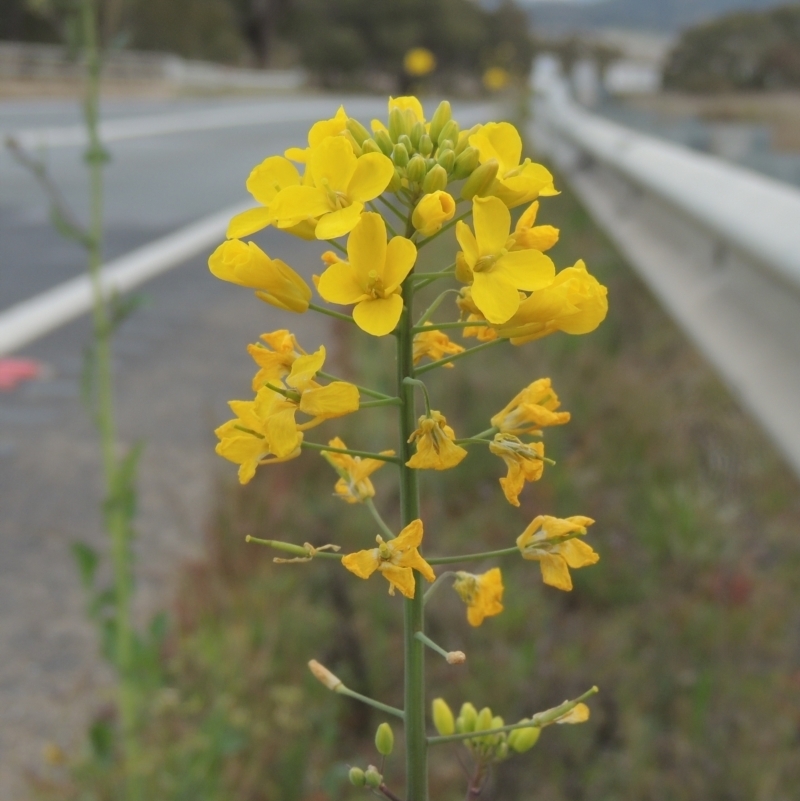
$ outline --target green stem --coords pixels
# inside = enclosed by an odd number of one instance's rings
[[[348,255],[346,248],[339,243],[333,240],[325,240],[327,243],[345,255]]]
[[[421,290],[443,277],[454,276],[455,272],[455,263],[440,274],[424,274],[425,277],[421,277],[419,281],[415,285],[416,290]],[[432,277],[427,277],[429,275]]]
[[[426,245],[456,225],[460,221],[464,219],[472,213],[472,209],[471,207],[461,215],[442,227],[437,233],[425,239],[416,246],[418,250]]]
[[[402,401],[398,398],[385,398],[376,400],[363,402],[360,403],[359,408],[370,408],[387,406],[391,405],[398,406],[402,406]]]
[[[435,745],[482,737],[512,731],[516,729],[538,727],[540,728],[551,724],[568,713],[579,704],[599,692],[599,689],[595,686],[576,699],[564,703],[559,706],[541,713],[535,714],[530,720],[492,729],[472,732],[464,732],[450,735],[427,737],[429,745]]]
[[[301,447],[313,450],[344,454],[399,464],[402,461],[396,457],[378,453],[356,450],[338,448],[318,443],[303,441]]]
[[[433,596],[444,583],[448,579],[458,574],[454,571],[446,571],[437,576],[437,577],[433,584],[428,588],[424,595],[424,603],[427,604]]]
[[[423,395],[427,417],[431,417],[431,407],[428,389],[422,380],[409,377],[404,378],[404,384],[408,386],[417,386],[421,388]]]
[[[422,325],[419,323],[413,329],[414,333],[418,333],[424,331],[438,330],[459,329],[476,326],[477,327],[484,327],[490,324],[484,321],[458,321],[456,322],[435,323],[427,325]],[[456,290],[447,290],[450,291],[458,291]]]
[[[457,354],[451,355],[416,369],[415,375],[419,375],[442,366],[456,360],[473,354],[505,341],[502,339],[495,339],[481,344]]]
[[[427,562],[432,565],[460,563],[470,561],[478,561],[490,558],[520,553],[519,548],[515,546],[509,548],[472,554],[456,556],[426,558]]]
[[[309,309],[336,319],[353,323],[354,322],[351,316],[330,310],[313,303],[309,303]]]
[[[354,699],[387,713],[400,718],[402,720],[406,719],[403,711],[394,707],[387,705],[351,690],[344,685],[340,685],[334,692]]]
[[[358,385],[354,385],[359,391],[359,393],[378,399],[391,399],[394,397],[366,387]],[[318,371],[317,375],[328,380],[335,381],[343,381],[344,379],[322,371]]]
[[[405,220],[406,215],[396,208],[382,195],[377,198],[382,202],[401,220]]]
[[[299,557],[336,559],[341,560],[343,555],[328,551],[316,550],[312,553],[305,547],[280,541],[262,539],[249,535],[244,539],[248,543],[254,543],[267,546]]]
[[[388,539],[394,539],[396,536],[385,522],[374,504],[373,500],[369,497],[365,502],[365,504],[381,530]]]
[[[437,328],[437,325],[425,326],[425,324],[440,306],[448,294],[454,293],[459,295],[459,290],[455,289],[447,289],[442,292],[431,304],[413,328],[412,331],[416,333],[426,330],[431,330]]]
[[[404,601],[404,692],[406,755],[406,801],[428,801],[427,742],[425,731],[425,717],[426,711],[424,677],[425,647],[415,636],[418,632],[424,633],[424,600],[423,577],[415,570],[415,597]],[[401,522],[404,527],[420,516],[418,472],[404,465],[412,456],[412,446],[408,441],[416,426],[415,398],[414,387],[405,383],[405,379],[414,376],[412,323],[414,286],[413,272],[404,281],[402,292],[404,307],[399,325],[397,341],[397,394],[404,400],[400,412],[401,506]],[[414,231],[409,213],[406,224],[406,234],[409,238]]]
[[[432,281],[435,279],[446,277],[454,277],[454,271],[449,269],[441,271],[433,272],[422,272],[415,275],[416,279],[420,281]]]

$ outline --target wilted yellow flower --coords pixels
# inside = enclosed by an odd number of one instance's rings
[[[530,202],[540,196],[548,196],[558,194],[554,187],[552,174],[543,166],[533,162],[527,157],[521,164],[522,148],[522,140],[516,128],[508,122],[484,124],[477,132],[470,136],[469,143],[478,150],[481,165],[495,159],[499,165],[498,173],[489,193],[499,198],[510,208]]]
[[[321,296],[328,302],[345,305],[356,304],[352,316],[359,327],[376,337],[391,333],[399,321],[403,308],[401,284],[413,267],[417,253],[415,245],[408,239],[398,236],[392,238],[387,245],[385,224],[380,214],[369,212],[362,215],[347,241],[348,261],[334,261],[320,278],[317,288]]]
[[[288,186],[293,186],[301,184],[301,178],[295,166],[285,158],[278,156],[270,156],[252,170],[246,182],[247,189],[257,202],[262,205],[234,216],[229,223],[226,235],[229,239],[236,239],[251,235],[274,222],[274,218],[270,210],[270,205],[280,190]],[[304,231],[298,230],[298,234],[302,235]]]
[[[516,313],[520,305],[519,290],[531,291],[543,288],[551,284],[555,275],[555,268],[551,259],[539,251],[531,249],[508,251],[507,246],[511,225],[510,212],[503,202],[494,197],[476,198],[473,202],[474,234],[465,223],[459,222],[456,227],[456,236],[462,248],[466,265],[472,272],[471,299],[490,323],[505,323]]]
[[[416,442],[416,452],[405,465],[414,469],[429,469],[444,470],[457,466],[467,454],[466,450],[454,442],[455,436],[453,429],[447,425],[445,417],[439,412],[434,410],[427,416],[419,417],[418,428],[412,434],[408,442]]]
[[[590,719],[590,709],[585,703],[579,703],[570,711],[555,721],[556,724],[577,724],[585,722]]]
[[[311,295],[311,289],[297,273],[280,259],[272,259],[253,242],[245,243],[235,238],[222,243],[209,258],[209,268],[214,277],[256,290],[255,294],[261,300],[284,310],[300,313],[307,311]]]
[[[509,84],[510,78],[508,71],[501,67],[495,66],[487,69],[483,74],[482,78],[483,86],[491,91],[498,91],[504,88]]]
[[[290,228],[310,219],[317,221],[315,234],[318,239],[332,239],[352,231],[359,219],[365,203],[375,198],[385,190],[394,175],[394,166],[390,159],[381,153],[367,153],[357,158],[348,140],[343,137],[327,137],[309,153],[304,185],[287,187],[278,193],[271,205],[277,227]]]
[[[455,201],[451,195],[444,191],[439,190],[423,196],[415,208],[412,215],[412,224],[419,233],[426,237],[431,236],[439,231],[444,223],[452,219],[455,213],[456,205]]]
[[[485,618],[499,614],[503,611],[502,599],[504,588],[502,581],[502,574],[500,568],[493,568],[485,573],[477,575],[461,571],[458,572],[453,587],[467,606],[467,620],[474,627],[480,626]]]
[[[317,121],[311,127],[308,134],[308,148],[293,147],[285,151],[285,157],[295,162],[305,164],[312,149],[318,146],[325,139],[331,136],[335,136],[345,133],[348,117],[343,106],[340,106],[333,118]]]
[[[336,493],[344,500],[349,503],[361,503],[375,496],[375,490],[369,476],[387,463],[376,459],[364,458],[333,452],[324,451],[320,454],[334,467],[340,477],[335,486]],[[337,437],[329,441],[329,446],[341,449],[346,449],[346,445],[341,438]],[[394,456],[394,450],[380,451],[383,456]]]
[[[462,320],[465,313],[467,322],[487,323],[485,316],[480,311],[472,299],[471,292],[471,287],[463,287],[456,301],[457,305],[462,313]],[[477,339],[482,342],[492,341],[498,338],[496,329],[489,325],[476,325],[466,327],[462,329],[462,336],[469,338],[472,337]],[[458,256],[463,257],[463,253],[459,252]],[[458,274],[458,258],[456,273]],[[525,293],[520,293],[523,299]]]
[[[259,390],[254,401],[231,401],[229,404],[236,417],[216,429],[215,434],[220,440],[216,447],[217,454],[239,465],[238,477],[241,484],[246,484],[251,480],[259,464],[284,461],[299,456],[303,435],[294,424],[294,415],[296,407],[280,394],[265,387]],[[291,418],[291,425],[286,425],[286,417]]]
[[[521,215],[509,240],[509,250],[532,248],[543,252],[550,249],[558,242],[560,230],[550,225],[534,226],[539,208],[539,201],[534,201],[525,212]]]
[[[260,338],[266,345],[258,343],[248,345],[247,350],[260,369],[253,378],[252,387],[255,392],[269,382],[282,380],[290,371],[295,360],[305,352],[298,344],[294,335],[287,330],[283,329],[268,333],[262,334]]]
[[[384,541],[380,535],[376,539],[379,547],[368,550],[364,550],[344,556],[341,563],[349,570],[362,579],[367,579],[378,569],[390,583],[389,593],[393,595],[396,588],[408,599],[413,598],[415,593],[415,581],[413,571],[417,570],[429,582],[435,581],[435,574],[431,567],[420,554],[418,550],[423,538],[423,522],[418,519],[406,526],[394,540]]]
[[[503,459],[508,469],[507,477],[498,479],[506,498],[513,506],[520,506],[518,498],[526,482],[533,482],[539,480],[543,474],[544,464],[544,444],[540,442],[525,444],[514,435],[501,433],[496,435],[494,439],[489,446],[490,451]]]
[[[536,433],[539,428],[566,424],[570,419],[570,412],[555,412],[561,405],[548,377],[536,380],[522,390],[499,412],[491,418],[492,426],[504,433],[515,434]]]
[[[596,329],[605,318],[608,310],[607,289],[588,273],[584,261],[580,260],[573,266],[558,273],[551,285],[531,294],[526,300],[522,301],[516,314],[500,327],[502,336],[509,337],[513,345],[520,345],[558,331],[576,335],[588,333]]]
[[[587,534],[587,527],[595,522],[591,518],[579,516],[562,519],[549,516],[537,516],[517,539],[516,543],[524,559],[539,561],[544,583],[565,591],[571,590],[573,585],[568,567],[575,569],[594,564],[599,561],[599,556],[587,543],[572,537]]]
[[[413,343],[413,362],[415,366],[426,356],[433,361],[439,360],[447,355],[453,355],[464,352],[464,347],[452,342],[446,334],[438,330],[431,330],[416,334]],[[443,366],[450,369],[456,365],[449,363]]]
[[[404,69],[407,74],[413,77],[421,77],[433,71],[436,67],[436,60],[434,54],[426,48],[422,47],[417,47],[407,51],[404,57],[403,64]]]

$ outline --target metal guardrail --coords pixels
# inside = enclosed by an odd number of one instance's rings
[[[536,94],[531,134],[536,147],[557,165],[590,213],[766,431],[800,475],[800,189],[737,166],[615,124],[576,105],[554,62],[545,58],[538,61],[532,80]]]

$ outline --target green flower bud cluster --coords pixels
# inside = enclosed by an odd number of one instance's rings
[[[357,154],[379,152],[391,158],[395,166],[395,175],[389,187],[390,191],[395,192],[404,187],[415,193],[420,191],[427,194],[446,189],[450,182],[468,179],[470,185],[468,199],[485,192],[495,179],[497,165],[487,171],[479,166],[478,150],[469,145],[469,138],[480,126],[462,131],[452,116],[450,103],[442,100],[427,127],[408,110],[394,108],[389,112],[388,129],[381,129],[371,134],[355,119],[348,119],[346,135]],[[476,171],[481,173],[479,181],[471,178]]]

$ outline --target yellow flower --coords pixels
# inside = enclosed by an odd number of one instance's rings
[[[560,405],[558,397],[553,389],[549,378],[543,378],[535,381],[522,390],[499,412],[491,418],[492,426],[502,432],[512,434],[527,434],[542,433],[536,429],[544,427],[566,424],[570,419],[570,412],[556,412]]]
[[[412,599],[415,594],[415,579],[413,571],[418,571],[429,582],[435,581],[435,574],[431,567],[420,554],[418,550],[423,538],[423,525],[421,520],[417,519],[404,528],[396,538],[387,542],[380,535],[376,539],[379,547],[368,550],[364,550],[345,556],[342,560],[343,566],[362,579],[367,579],[378,569],[390,583],[389,592],[392,596],[397,588],[406,598]]]
[[[301,179],[296,167],[284,157],[273,156],[266,159],[252,170],[246,182],[247,189],[257,202],[262,205],[234,216],[229,223],[226,236],[231,240],[248,236],[274,223],[274,217],[270,209],[271,204],[279,192],[286,187],[300,185]],[[295,232],[302,236],[306,230],[301,227]],[[311,229],[311,238],[313,238],[313,229]]]
[[[574,537],[586,535],[587,531],[586,527],[594,523],[591,518],[579,516],[562,519],[549,516],[537,516],[517,539],[516,543],[524,559],[528,560],[539,561],[544,583],[565,591],[571,590],[573,585],[568,567],[575,569],[594,564],[599,561],[599,555],[588,545]]]
[[[513,435],[500,433],[495,436],[494,440],[489,446],[491,452],[504,460],[508,469],[507,477],[498,479],[506,498],[513,506],[520,506],[518,498],[526,482],[533,482],[540,479],[543,473],[544,465],[544,444],[540,442],[526,444]]]
[[[356,157],[348,140],[343,137],[327,137],[310,152],[303,185],[286,187],[277,195],[271,205],[277,227],[290,228],[310,219],[317,220],[315,234],[318,239],[329,239],[339,237],[353,230],[360,218],[365,203],[375,198],[385,190],[394,175],[394,166],[390,159],[381,153],[369,153]]]
[[[446,420],[440,412],[432,411],[429,416],[423,416],[419,418],[418,427],[409,438],[409,442],[416,442],[416,452],[405,465],[414,469],[429,469],[444,470],[457,466],[468,453],[465,449],[455,444],[455,435],[453,429],[447,425]]]
[[[262,334],[259,338],[265,342],[266,346],[257,343],[248,345],[247,349],[249,353],[260,368],[253,379],[252,387],[255,392],[267,383],[273,381],[279,381],[288,375],[295,360],[301,355],[305,353],[298,344],[294,335],[287,330],[282,329],[269,333]]]
[[[573,266],[558,273],[550,286],[532,294],[521,303],[516,314],[502,326],[501,334],[509,338],[515,346],[546,336],[559,330],[569,334],[578,335],[588,333],[596,329],[605,318],[608,310],[607,289],[588,273],[584,261],[580,260]]]
[[[506,323],[517,311],[520,304],[519,290],[531,291],[543,288],[551,284],[555,275],[555,268],[551,259],[537,250],[528,249],[511,251],[507,249],[511,223],[510,211],[498,198],[476,198],[473,203],[475,235],[465,223],[459,222],[456,227],[456,236],[462,248],[466,265],[472,273],[471,297],[476,306],[491,323]]]
[[[343,106],[340,106],[333,118],[317,121],[311,127],[308,134],[308,148],[293,147],[286,150],[284,154],[286,158],[298,163],[305,164],[312,149],[318,146],[326,138],[343,134],[346,130],[348,118]]]
[[[392,238],[387,244],[385,223],[379,214],[368,212],[362,215],[347,241],[348,261],[334,261],[320,278],[317,288],[321,296],[328,302],[345,305],[356,304],[353,310],[353,319],[361,329],[375,336],[390,334],[397,324],[403,311],[401,284],[413,267],[417,253],[415,245],[408,239],[398,236]]]
[[[209,258],[209,269],[217,278],[256,290],[255,294],[261,300],[284,310],[300,313],[307,311],[311,295],[311,289],[295,271],[279,259],[272,259],[253,242],[245,243],[235,238],[222,243]]]
[[[236,417],[216,429],[215,434],[220,440],[216,447],[217,454],[241,466],[238,473],[240,484],[246,484],[251,480],[259,464],[285,461],[299,456],[303,435],[294,424],[288,428],[284,424],[286,417],[290,416],[293,424],[295,407],[280,394],[265,387],[259,390],[254,401],[231,401],[229,404]]]
[[[504,588],[502,581],[502,574],[500,568],[494,568],[481,575],[476,575],[461,571],[457,573],[453,587],[467,606],[467,620],[474,627],[480,626],[486,617],[495,616],[503,611],[502,599]]]
[[[423,196],[415,208],[412,215],[412,224],[419,233],[426,237],[431,236],[439,231],[444,223],[452,219],[455,213],[456,205],[455,201],[451,195],[441,189]]]
[[[521,215],[509,240],[509,250],[513,250],[530,248],[544,252],[550,249],[558,242],[560,230],[550,225],[535,226],[535,222],[539,208],[539,201],[534,201],[525,212]]]
[[[436,67],[436,59],[433,53],[425,47],[417,47],[407,51],[404,57],[403,64],[404,70],[409,76],[416,77],[421,77],[433,71]]]
[[[484,72],[482,79],[484,87],[491,91],[498,91],[506,87],[511,79],[508,71],[500,67],[491,67]]]
[[[336,493],[344,500],[349,503],[362,503],[366,500],[375,496],[375,490],[369,476],[387,463],[376,459],[356,457],[345,454],[323,451],[321,455],[334,467],[340,477],[335,486]],[[337,437],[329,441],[329,446],[341,449],[346,449],[346,444]],[[381,451],[381,455],[390,456],[395,455],[393,450]]]
[[[471,294],[471,287],[464,287],[457,298],[456,302],[463,315],[466,314],[466,322],[487,322],[485,317],[480,311],[472,299]],[[494,341],[498,336],[496,329],[488,325],[476,325],[465,327],[462,331],[462,336],[469,338],[476,338],[482,342]],[[463,256],[460,251],[458,255]],[[456,272],[458,275],[458,266]]]
[[[415,366],[426,356],[433,361],[439,360],[445,356],[461,353],[465,350],[462,346],[452,342],[446,334],[437,330],[416,333],[413,343],[413,362]],[[444,365],[444,367],[451,368],[455,366],[452,362]]]
[[[478,150],[480,163],[496,160],[499,165],[498,174],[489,193],[499,198],[510,208],[530,202],[540,196],[548,196],[558,194],[553,185],[553,176],[544,166],[534,163],[527,157],[521,164],[522,146],[521,138],[515,127],[509,123],[487,123],[469,138],[469,144]]]
[[[577,724],[585,722],[590,719],[590,709],[585,703],[579,703],[570,711],[555,721],[556,724]]]
[[[388,112],[395,108],[399,109],[404,112],[407,116],[409,124],[409,128],[416,122],[425,123],[425,119],[423,107],[419,99],[414,96],[403,96],[395,98],[390,97],[388,103]],[[380,130],[387,131],[386,125],[381,121],[374,118],[371,122],[371,128],[374,134]]]

